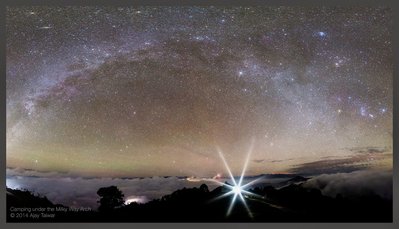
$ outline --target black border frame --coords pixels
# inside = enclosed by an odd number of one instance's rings
[[[72,226],[79,228],[85,228],[89,226],[94,226],[100,229],[105,228],[114,227],[129,228],[133,227],[148,228],[158,228],[162,227],[171,228],[195,228],[208,227],[215,228],[220,226],[225,227],[237,228],[241,227],[256,228],[270,227],[277,228],[298,228],[305,227],[310,229],[317,228],[362,228],[366,229],[371,228],[399,228],[399,187],[398,174],[399,170],[398,166],[399,158],[398,148],[399,110],[398,104],[399,88],[398,69],[399,71],[398,50],[399,33],[397,29],[399,1],[395,0],[212,0],[102,0],[2,0],[0,3],[0,56],[1,84],[0,94],[2,103],[0,121],[1,153],[0,173],[2,188],[0,192],[0,222],[1,228],[21,228],[25,227],[38,228],[68,228]],[[6,37],[5,32],[6,22],[6,6],[35,6],[33,5],[62,6],[94,6],[98,5],[105,6],[163,5],[175,6],[186,5],[243,5],[294,6],[312,7],[323,6],[367,6],[371,7],[380,6],[390,7],[392,10],[394,24],[392,42],[394,63],[393,76],[393,168],[393,223],[205,223],[99,223],[6,223],[6,216],[5,191],[6,183],[6,107],[5,103],[6,99]]]

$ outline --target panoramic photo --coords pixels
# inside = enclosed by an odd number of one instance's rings
[[[7,222],[308,222],[392,222],[393,88],[392,13],[390,8],[370,7],[170,6],[100,7],[15,6],[6,8],[6,187]]]

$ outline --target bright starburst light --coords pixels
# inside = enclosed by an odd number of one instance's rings
[[[230,189],[230,191],[216,198],[217,199],[223,198],[228,196],[233,195],[231,202],[227,211],[227,216],[230,215],[237,199],[237,196],[241,200],[245,207],[251,219],[253,216],[245,199],[248,196],[254,196],[262,198],[262,197],[244,189],[257,182],[260,178],[254,180],[245,184],[242,184],[248,164],[254,145],[254,140],[252,140],[251,145],[248,151],[247,156],[240,178],[237,182],[231,171],[223,154],[219,147],[217,150],[219,154],[231,179],[232,185],[225,183],[223,183],[217,180],[213,179],[213,181],[226,187]]]

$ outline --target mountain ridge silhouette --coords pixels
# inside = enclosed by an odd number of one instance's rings
[[[284,181],[285,186],[278,188],[268,185],[259,185],[249,190],[260,197],[246,196],[245,198],[253,217],[250,217],[245,206],[238,200],[230,215],[226,215],[232,197],[217,198],[231,190],[223,186],[219,186],[210,191],[206,183],[194,188],[184,188],[145,203],[139,203],[135,202],[102,212],[96,210],[88,212],[72,212],[60,213],[54,218],[47,218],[35,219],[10,217],[10,207],[45,207],[64,206],[54,204],[45,197],[35,195],[28,191],[16,190],[7,188],[7,222],[14,222],[392,222],[392,200],[384,199],[376,195],[360,196],[353,198],[346,198],[339,194],[335,198],[326,196],[318,189],[304,187],[301,182],[306,181],[307,178],[297,176]]]

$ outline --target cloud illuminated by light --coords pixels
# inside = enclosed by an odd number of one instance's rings
[[[132,203],[138,203],[142,204],[148,202],[148,201],[147,197],[143,196],[129,196],[125,201],[125,205],[128,205]]]

